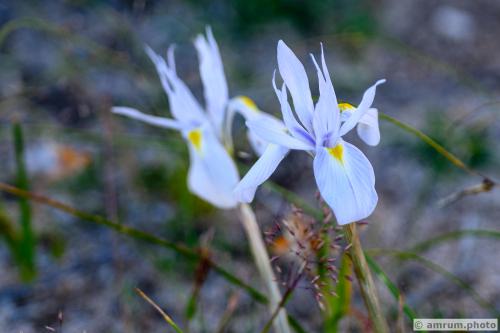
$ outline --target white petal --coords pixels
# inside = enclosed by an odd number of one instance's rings
[[[323,69],[320,69],[313,55],[311,55],[317,70],[320,96],[315,108],[313,119],[313,124],[317,145],[328,145],[329,141],[335,142],[337,139],[340,123],[340,114],[334,89],[325,63],[323,49],[322,50],[322,65]]]
[[[269,144],[269,143],[261,138],[250,129],[247,132],[247,137],[254,152],[259,156],[261,156],[265,151]]]
[[[278,65],[280,73],[292,96],[295,111],[304,127],[310,132],[312,132],[312,117],[314,109],[308,79],[304,68],[301,62],[284,42],[281,39],[278,43],[277,51]]]
[[[361,151],[354,146],[346,142],[339,140],[338,144],[342,146],[342,153],[337,152],[337,157],[330,153],[328,148],[318,148],[314,161],[314,172],[318,188],[323,198],[333,210],[339,224],[343,225],[361,220],[371,215],[377,204],[378,198],[375,188],[375,178],[372,166],[368,160]]]
[[[305,140],[312,145],[315,145],[315,141],[311,136],[304,128],[296,119],[291,109],[288,101],[287,90],[286,84],[283,84],[281,90],[278,90],[275,83],[275,72],[273,75],[273,81],[272,81],[274,89],[280,103],[281,109],[282,114],[284,122],[288,130],[292,135],[300,140]]]
[[[184,135],[188,143],[191,163],[188,173],[188,186],[191,192],[217,207],[225,209],[235,207],[237,202],[232,192],[239,180],[239,176],[234,162],[227,152],[220,143],[210,126],[206,125],[193,131],[185,132]],[[193,135],[195,131],[199,134]],[[193,139],[194,135],[198,138]]]
[[[377,86],[383,83],[385,83],[385,79],[378,81],[372,86],[366,90],[364,94],[361,102],[353,113],[349,118],[349,119],[342,124],[339,135],[342,136],[348,132],[355,127],[358,122],[371,106],[374,100],[376,89]]]
[[[310,144],[296,138],[290,135],[282,122],[279,126],[271,122],[264,120],[258,119],[256,120],[246,122],[247,126],[258,136],[262,139],[269,142],[286,147],[290,149],[305,150],[310,150],[314,148],[314,146]]]
[[[183,127],[178,121],[162,117],[159,117],[145,114],[135,109],[127,107],[112,107],[111,112],[144,122],[156,126],[171,129],[181,130]]]
[[[200,35],[195,39],[195,46],[198,52],[200,73],[204,89],[204,94],[208,112],[217,131],[220,132],[222,129],[225,109],[228,101],[228,89],[221,58],[218,46],[209,26],[206,31],[207,37]]]
[[[246,96],[238,96],[231,99],[228,104],[228,114],[232,114],[232,113],[236,112],[240,114],[247,120],[253,120],[257,117],[261,115],[262,113],[257,106],[253,100]]]
[[[360,120],[357,126],[357,132],[359,136],[365,143],[369,145],[374,146],[378,145],[380,141],[380,134],[378,120],[378,110],[374,108],[370,108]]]
[[[262,156],[257,161],[243,178],[234,190],[234,193],[238,201],[245,202],[250,202],[253,200],[257,187],[266,181],[276,169],[279,164],[287,154],[289,150],[283,147],[273,144],[269,144]]]
[[[176,76],[174,64],[167,65],[164,59],[153,51],[150,47],[146,47],[146,52],[155,65],[163,87],[168,96],[171,111],[174,118],[185,124],[195,125],[199,125],[205,121],[206,117],[204,112],[200,105],[194,97],[189,89],[181,79]],[[174,61],[173,56],[173,50],[170,48],[169,63]]]

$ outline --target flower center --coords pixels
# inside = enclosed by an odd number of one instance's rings
[[[199,152],[201,149],[202,140],[202,136],[201,129],[197,129],[190,131],[188,134],[188,139]]]
[[[343,157],[344,149],[342,145],[340,144],[338,144],[333,147],[329,148],[326,148],[329,154],[340,162],[343,163]]]

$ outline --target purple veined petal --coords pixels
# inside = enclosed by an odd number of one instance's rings
[[[287,90],[286,84],[283,84],[281,90],[277,89],[275,81],[275,72],[274,72],[272,81],[274,89],[280,103],[283,119],[286,126],[288,130],[292,135],[300,140],[305,141],[313,146],[315,145],[315,141],[312,137],[296,119],[291,109],[290,105],[288,101]]]
[[[270,122],[263,120],[256,119],[258,120],[248,121],[246,122],[247,126],[258,136],[262,139],[270,143],[273,143],[290,149],[303,150],[310,150],[314,149],[314,145],[312,145],[304,141],[298,139],[290,135],[283,123],[282,126],[277,126]]]
[[[228,101],[228,88],[219,49],[214,37],[211,28],[207,27],[206,32],[206,36],[199,34],[194,43],[198,53],[199,61],[199,68],[204,90],[204,94],[208,113],[217,132],[221,133],[225,115],[225,111]]]
[[[300,121],[308,132],[312,132],[312,118],[314,108],[311,95],[308,78],[302,64],[289,47],[281,40],[279,40],[277,48],[277,55],[279,71],[286,85],[290,91],[294,105],[294,109]]]
[[[343,225],[361,220],[371,215],[377,204],[378,198],[375,188],[375,178],[372,165],[361,151],[354,146],[339,139],[336,146],[330,148],[318,147],[314,161],[314,172],[318,188],[323,198],[331,208],[336,217],[339,224]]]
[[[118,106],[120,107],[113,107],[110,111],[116,114],[125,116],[151,125],[170,129],[181,130],[185,129],[186,126],[178,121],[172,119],[161,117],[154,116],[143,113],[136,109],[128,107]]]
[[[287,148],[273,144],[269,144],[262,155],[242,179],[236,187],[233,192],[235,195],[237,200],[241,202],[251,202],[253,199],[258,186],[265,182],[272,174],[289,151]]]
[[[236,207],[237,203],[232,191],[239,181],[239,175],[235,163],[219,141],[216,135],[208,124],[205,125],[182,133],[188,144],[190,157],[190,165],[188,173],[188,187],[190,191],[199,197],[219,208],[226,209]]]
[[[329,138],[337,138],[340,125],[340,112],[338,108],[336,96],[330,78],[326,76],[329,75],[327,69],[325,74],[326,65],[324,62],[323,48],[322,53],[323,71],[318,65],[313,55],[311,56],[317,71],[320,95],[318,102],[316,103],[315,110],[313,117],[313,125],[315,133],[317,145],[326,145]]]
[[[364,94],[361,102],[353,113],[341,126],[339,134],[341,136],[345,135],[348,132],[355,127],[358,122],[371,106],[374,100],[375,95],[377,86],[386,82],[387,80],[383,79],[378,81],[366,90]]]

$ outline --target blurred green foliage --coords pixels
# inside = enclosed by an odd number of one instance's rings
[[[466,127],[460,127],[456,128],[450,127],[451,120],[444,115],[439,109],[434,112],[429,112],[426,117],[423,132],[427,134],[455,154],[460,157],[463,162],[474,169],[483,167],[492,162],[492,155],[490,147],[493,146],[490,138],[486,130],[478,126],[471,125]],[[450,172],[453,175],[455,171],[461,172],[450,164],[448,160],[427,144],[419,140],[414,147],[415,156],[417,156],[437,174],[445,176]]]
[[[262,25],[279,22],[291,24],[306,36],[344,32],[355,32],[367,35],[372,35],[376,28],[376,22],[373,16],[370,2],[365,0],[312,0],[308,1],[300,0],[260,0],[248,1],[230,0],[224,7],[224,1],[199,1],[191,0],[192,5],[206,8],[207,22],[213,21],[215,17],[223,18],[219,11],[223,8],[231,8],[228,21],[231,26],[230,30],[239,35],[250,35],[256,33]]]

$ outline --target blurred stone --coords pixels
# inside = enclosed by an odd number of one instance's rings
[[[434,30],[443,37],[457,42],[466,41],[473,39],[475,32],[475,23],[471,15],[462,9],[450,6],[441,6],[436,9],[431,19]]]

